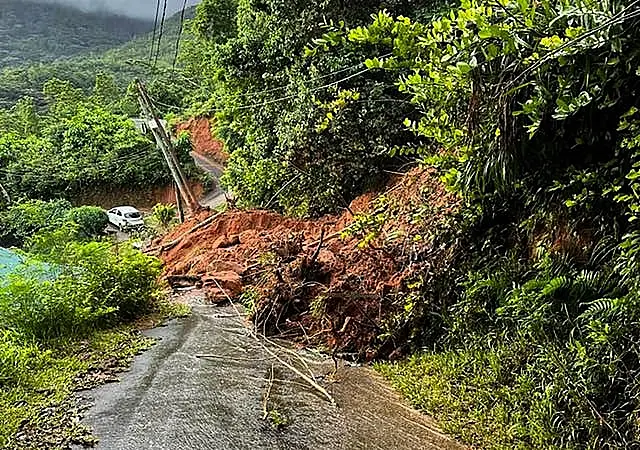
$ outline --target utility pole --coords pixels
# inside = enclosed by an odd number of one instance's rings
[[[174,183],[174,187],[176,199],[176,201],[178,216],[180,223],[184,223],[185,219],[185,217],[183,205],[183,200],[180,194],[179,188],[178,187],[176,183]]]
[[[140,80],[136,80],[139,96],[139,101],[142,111],[150,126],[158,147],[164,156],[180,195],[191,212],[195,212],[202,209],[195,196],[191,190],[179,164],[173,148],[173,145],[164,127],[154,111],[153,105],[143,84]]]

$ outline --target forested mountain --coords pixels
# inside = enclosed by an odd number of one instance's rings
[[[180,29],[180,13],[167,19],[163,29],[163,36],[157,58],[157,64],[155,56],[150,60],[153,32],[148,30],[154,26],[146,24],[146,33],[139,34],[133,40],[125,39],[118,41],[114,37],[113,44],[119,41],[120,45],[102,52],[95,48],[91,52],[50,62],[33,62],[0,70],[0,107],[9,107],[24,96],[32,97],[41,105],[43,97],[42,90],[44,84],[53,77],[67,81],[87,91],[93,87],[97,73],[111,74],[119,87],[125,88],[134,77],[146,78],[154,72],[150,66],[157,65],[157,72],[173,64],[175,53],[176,40]],[[193,7],[185,11],[185,19],[192,18],[195,11]],[[118,17],[125,22],[143,24],[139,21]],[[84,17],[100,17],[98,16],[84,13]],[[66,9],[64,8],[47,6],[56,9]],[[74,14],[81,14],[75,10]]]
[[[0,5],[0,68],[18,65],[52,61],[62,57],[68,57],[91,51],[102,51],[129,41],[135,37],[150,31],[154,24],[148,21],[107,14],[85,13],[76,9],[59,5],[11,0],[1,0]]]

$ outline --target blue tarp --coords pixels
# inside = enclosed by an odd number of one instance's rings
[[[0,248],[0,278],[4,278],[9,274],[15,272],[19,267],[23,265],[23,259],[19,255],[1,247]]]
[[[60,272],[59,268],[41,262],[31,261],[20,255],[4,248],[0,247],[0,284],[9,274],[20,273],[34,277],[44,281],[55,279]]]

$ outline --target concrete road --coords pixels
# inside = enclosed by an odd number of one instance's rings
[[[215,180],[215,189],[211,192],[207,193],[199,200],[202,205],[214,209],[217,207],[226,203],[226,198],[223,191],[220,187],[220,179],[224,172],[224,167],[206,156],[192,151],[191,155],[193,158],[196,165],[204,171],[212,175]]]
[[[84,418],[100,440],[98,449],[121,450],[160,449],[164,450],[237,449],[379,449],[383,450],[448,449],[463,448],[439,433],[428,418],[406,407],[379,377],[366,368],[342,367],[335,377],[335,382],[321,381],[335,399],[336,407],[298,376],[273,358],[247,331],[234,309],[197,305],[191,317],[171,322],[168,326],[150,331],[149,335],[159,339],[157,345],[137,358],[130,371],[124,374],[120,383],[107,385],[85,394],[96,403]],[[304,355],[311,369],[319,379],[331,371],[334,364],[316,356]],[[280,348],[272,347],[283,359],[300,366],[299,360]],[[264,410],[271,411],[270,418],[264,419]]]

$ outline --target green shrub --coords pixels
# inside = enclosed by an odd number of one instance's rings
[[[65,200],[56,200],[47,202],[40,200],[28,200],[9,207],[7,211],[0,213],[0,245],[7,247],[12,246],[22,246],[27,238],[42,230],[52,229],[60,226],[64,223],[66,215],[71,208],[71,204]]]
[[[116,247],[104,242],[81,243],[72,241],[62,245],[55,245],[56,252],[43,253],[44,259],[58,271],[56,279],[43,279],[25,274],[13,275],[0,289],[0,328],[9,329],[27,338],[42,341],[65,336],[82,335],[96,328],[102,328],[123,320],[130,320],[150,310],[158,296],[158,286],[157,281],[161,268],[159,260],[147,256],[127,245]],[[47,238],[54,239],[54,235],[41,237],[39,248],[44,250]]]
[[[78,225],[78,230],[82,237],[89,238],[94,238],[102,235],[109,222],[107,213],[101,208],[93,206],[81,206],[70,210],[66,216],[66,220],[74,223]]]
[[[177,211],[175,206],[170,204],[158,204],[154,206],[152,216],[153,220],[155,221],[162,230],[167,230],[176,219]]]

